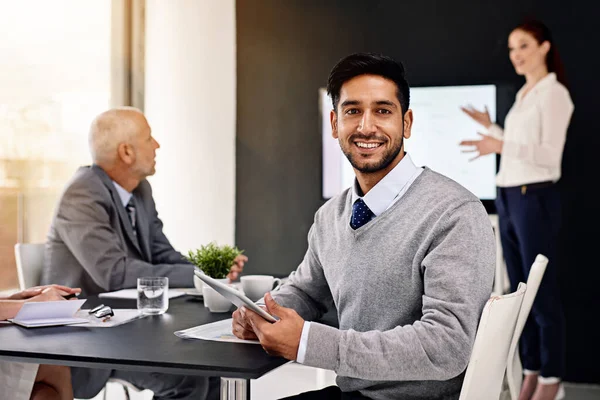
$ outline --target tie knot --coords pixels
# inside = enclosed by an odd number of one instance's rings
[[[350,225],[353,229],[357,229],[364,225],[373,219],[375,215],[360,197],[353,205],[352,217],[351,218]]]

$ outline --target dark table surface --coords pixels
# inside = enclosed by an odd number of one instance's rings
[[[89,328],[73,326],[26,328],[13,325],[0,325],[0,360],[6,360],[75,366],[184,374],[216,376],[249,379],[256,379],[268,372],[286,363],[285,359],[267,355],[260,345],[184,339],[175,336],[173,332],[232,317],[230,313],[210,313],[201,300],[188,296],[171,299],[168,311],[163,315],[146,317],[113,328]],[[116,308],[136,308],[136,300],[99,299],[91,295],[82,308],[91,308],[101,303]]]

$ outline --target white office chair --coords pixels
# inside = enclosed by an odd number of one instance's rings
[[[497,296],[492,296],[485,304],[480,320],[472,352],[461,391],[459,400],[499,399],[505,374],[510,346],[512,342],[519,313],[527,288],[526,284],[520,283],[518,289],[513,293]]]
[[[44,243],[17,243],[14,248],[20,289],[23,290],[30,287],[37,286],[40,284],[42,268],[43,268]]]
[[[506,378],[511,398],[515,400],[518,398],[522,383],[522,367],[518,351],[518,343],[538,290],[548,263],[548,258],[543,255],[538,254],[532,265],[527,281],[527,289],[517,320],[514,335],[510,347],[507,362],[507,367]]]

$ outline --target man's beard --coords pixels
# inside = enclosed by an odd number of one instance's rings
[[[142,180],[148,178],[146,177],[151,176],[155,174],[155,168],[154,164],[150,166],[145,166],[135,165],[133,168],[134,173]]]
[[[403,143],[403,134],[400,141],[396,147],[392,148],[386,153],[384,154],[382,158],[378,163],[374,164],[368,164],[368,163],[361,165],[354,159],[350,151],[346,151],[342,146],[342,150],[353,168],[363,173],[372,173],[377,172],[386,168],[394,161],[402,149]],[[354,143],[354,140],[350,141]],[[361,137],[365,139],[367,138]]]

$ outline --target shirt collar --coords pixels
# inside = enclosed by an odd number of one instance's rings
[[[405,154],[401,161],[385,176],[362,198],[372,212],[377,216],[385,211],[407,183],[410,182],[412,176],[418,171],[418,167],[414,163],[408,153]],[[352,205],[359,198],[358,181],[355,179],[352,192]]]
[[[129,192],[118,184],[117,182],[113,181],[112,180],[113,185],[114,185],[121,200],[123,206],[125,207],[129,202],[133,194]]]
[[[556,73],[552,72],[549,72],[545,77],[540,80],[531,88],[529,92],[531,93],[551,84],[557,81]],[[518,91],[517,96],[519,100],[521,99],[523,95],[523,91],[525,90],[525,86],[524,86]]]

